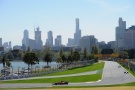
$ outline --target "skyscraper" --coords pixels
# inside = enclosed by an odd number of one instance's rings
[[[34,50],[35,48],[35,40],[31,39],[29,39],[29,46],[31,50]]]
[[[12,45],[10,40],[9,43],[9,49],[12,49]]]
[[[76,18],[76,30],[74,34],[74,45],[78,45],[79,43],[79,41],[81,37],[81,30],[79,28],[79,18]]]
[[[67,46],[72,47],[74,44],[74,39],[70,38],[68,38],[68,41]]]
[[[93,36],[95,35],[91,35],[89,36],[84,36],[80,39],[79,44],[79,48],[80,46],[82,53],[84,50],[85,47],[88,51],[89,52],[91,52],[92,46],[96,45],[97,41],[97,39]]]
[[[9,50],[9,46],[8,42],[4,42],[3,46],[5,51],[8,51]]]
[[[123,43],[124,49],[135,49],[135,26],[132,26],[124,32],[123,37]]]
[[[0,38],[0,47],[2,47],[2,38]]]
[[[39,27],[36,28],[37,31],[35,31],[35,45],[37,50],[41,50],[42,48],[42,44],[41,35],[41,31],[39,31]]]
[[[48,34],[48,38],[46,40],[46,44],[52,47],[53,45],[53,36],[52,31],[49,31]]]
[[[122,18],[119,18],[118,25],[116,28],[116,46],[117,50],[119,50],[123,48],[123,34],[126,29],[126,21],[123,21]]]
[[[62,45],[62,41],[61,43],[62,40],[61,35],[57,35],[57,38],[55,40],[55,45],[58,46]]]
[[[22,45],[25,45],[26,49],[28,48],[29,44],[29,35],[28,30],[25,29],[24,31],[24,35],[22,41]]]

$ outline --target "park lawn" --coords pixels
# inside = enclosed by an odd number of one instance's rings
[[[62,71],[63,72],[58,72],[47,74],[45,74],[45,76],[49,76],[62,75],[73,74],[85,72],[93,71],[98,70],[102,70],[104,67],[104,62],[99,62],[101,63],[96,63],[92,65],[88,66],[80,67],[68,70]]]
[[[89,75],[77,76],[67,77],[53,78],[44,78],[36,79],[22,80],[15,80],[5,81],[1,81],[0,83],[52,83],[62,81],[68,81],[69,83],[84,82],[96,81],[101,80],[102,76],[102,74],[91,74],[93,75]]]

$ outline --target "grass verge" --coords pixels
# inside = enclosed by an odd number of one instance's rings
[[[68,70],[63,71],[61,72],[57,72],[49,74],[45,74],[45,76],[49,76],[62,75],[73,74],[85,72],[91,71],[100,70],[104,68],[104,62],[99,62],[101,63],[96,63],[90,66],[80,67]]]
[[[0,82],[1,83],[52,83],[62,81],[67,81],[71,83],[74,82],[74,83],[79,82],[87,82],[100,80],[102,76],[102,74],[92,74],[94,75],[89,75],[77,76],[67,77],[53,78],[45,78],[37,79],[23,80],[18,80],[4,81]]]

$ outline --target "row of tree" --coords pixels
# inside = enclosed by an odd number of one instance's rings
[[[54,61],[52,60],[56,60],[56,62],[61,63],[75,62],[81,60],[88,60],[95,59],[94,54],[98,53],[98,51],[97,47],[94,46],[92,49],[92,53],[91,51],[92,54],[88,53],[86,48],[84,48],[84,52],[83,53],[76,51],[75,52],[72,48],[69,52],[63,52],[63,51],[61,48],[60,51],[56,53],[52,51],[50,47],[48,46],[46,46],[43,51],[39,52],[31,52],[29,46],[28,49],[26,52],[18,51],[14,50],[16,51],[12,51],[7,53],[2,56],[1,57],[0,61],[3,63],[3,67],[5,67],[6,61],[11,61],[9,60],[14,59],[14,55],[22,56],[22,60],[27,64],[29,65],[27,66],[33,66],[31,65],[38,64],[39,62],[39,60],[43,60],[43,61],[47,62],[47,67],[48,65],[48,63]]]
[[[135,49],[131,49],[127,50],[123,50],[119,52],[119,58],[128,59],[134,59],[135,57]]]

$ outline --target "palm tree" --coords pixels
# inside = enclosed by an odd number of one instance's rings
[[[46,53],[48,54],[45,54],[43,59],[46,63],[47,61],[47,65],[48,67],[48,63],[51,62],[52,62],[52,55],[50,53]]]

